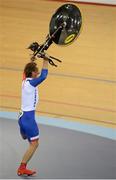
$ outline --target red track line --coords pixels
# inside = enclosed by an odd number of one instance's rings
[[[79,104],[75,104],[63,102],[49,100],[45,99],[41,99],[41,101],[51,103],[60,104],[69,106],[78,107],[86,108],[91,109],[102,111],[113,112],[111,113],[116,113],[116,110],[109,109],[96,107],[88,106]],[[10,95],[0,94],[1,97],[15,98],[19,98],[17,99],[21,98],[18,96]]]
[[[53,101],[51,100],[41,99],[41,101],[52,103],[60,104],[72,106],[78,107],[87,108],[98,110],[103,111],[111,112],[115,113],[116,111],[116,110],[108,109],[95,107],[82,105],[80,104],[75,104],[63,102]]]
[[[90,5],[99,6],[103,6],[116,7],[116,5],[114,4],[107,4],[103,3],[89,2],[84,2],[80,1],[76,0],[78,1],[72,0],[45,0],[47,1],[51,1],[54,2],[52,1],[65,2],[71,2],[81,4]]]
[[[87,118],[78,116],[75,116],[63,114],[54,113],[50,112],[40,111],[36,110],[36,112],[44,114],[48,114],[53,115],[60,117],[65,117],[79,119],[90,121],[96,122],[99,123],[107,124],[112,125],[116,125],[116,123],[111,122],[107,121],[108,122],[99,120]],[[20,108],[5,106],[1,106],[1,108],[10,109],[20,110]]]
[[[54,113],[42,111],[36,111],[39,113],[48,114],[57,116],[62,117],[66,117],[70,118],[79,119],[90,121],[96,122],[99,123],[97,122],[102,123],[113,125],[116,125],[116,123],[111,122],[107,121],[108,122],[99,120],[88,118],[77,116],[70,115],[62,114]]]

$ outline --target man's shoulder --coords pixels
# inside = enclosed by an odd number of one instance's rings
[[[24,88],[28,90],[33,89],[35,89],[35,87],[31,85],[30,80],[31,82],[32,78],[28,79],[30,78],[26,78],[26,79],[22,81],[22,88]]]

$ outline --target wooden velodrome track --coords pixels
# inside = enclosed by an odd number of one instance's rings
[[[63,62],[56,68],[49,66],[49,75],[47,80],[39,87],[40,91],[40,103],[37,109],[37,113],[44,115],[64,118],[68,120],[84,122],[94,124],[98,124],[102,126],[116,127],[116,8],[114,7],[89,5],[83,4],[78,4],[83,16],[83,27],[79,37],[71,46],[63,47],[56,46],[55,44],[51,46],[48,52],[56,57],[60,58]],[[2,110],[13,111],[18,111],[20,108],[21,84],[22,80],[22,73],[24,65],[29,61],[29,51],[26,49],[30,43],[34,41],[43,42],[48,31],[49,22],[54,11],[63,3],[40,0],[0,0],[0,66],[1,64],[0,73],[1,80],[0,87],[0,105]],[[37,62],[41,69],[41,60]]]

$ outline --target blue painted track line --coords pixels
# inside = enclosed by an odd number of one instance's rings
[[[104,127],[96,125],[86,124],[84,123],[74,122],[67,120],[69,121],[60,118],[56,118],[43,116],[36,116],[36,121],[40,124],[52,126],[61,128],[65,128],[67,129],[81,132],[95,135],[110,139],[115,140],[116,140],[116,129]],[[4,118],[14,120],[18,120],[18,113],[14,112],[12,112],[0,111],[0,118]]]
[[[69,78],[76,78],[74,79],[78,78],[77,79],[85,80],[96,81],[106,83],[111,83],[116,84],[116,80],[105,79],[94,77],[87,76],[77,75],[66,74],[60,73],[49,73],[49,75],[54,76],[62,77]],[[14,71],[18,71],[21,72],[19,71],[23,72],[23,69],[13,68],[6,67],[2,67],[0,68],[1,70]]]

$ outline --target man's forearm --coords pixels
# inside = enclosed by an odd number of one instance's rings
[[[43,60],[43,64],[42,69],[48,69],[48,60]]]

